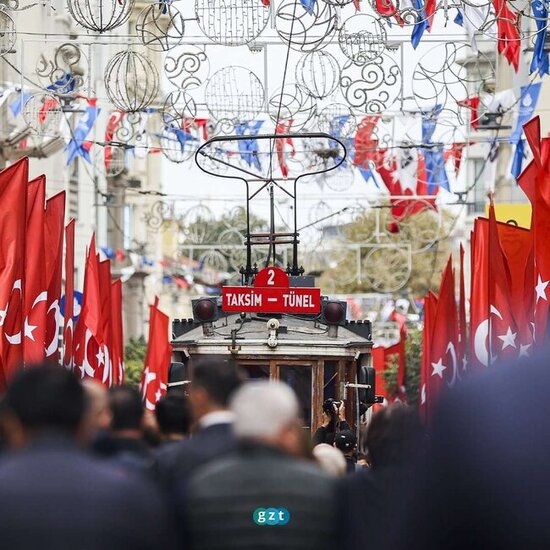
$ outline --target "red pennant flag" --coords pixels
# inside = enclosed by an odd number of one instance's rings
[[[437,307],[437,297],[431,290],[425,298],[424,307],[424,324],[423,329],[421,366],[420,379],[419,413],[426,423],[428,420],[428,398],[429,380],[431,372],[431,363],[430,359],[431,341],[435,319],[435,315]]]
[[[292,158],[295,154],[295,152],[292,138],[283,138],[275,140],[275,145],[279,164],[283,177],[288,177],[288,167],[285,160],[285,146],[288,145],[291,147],[290,155]],[[289,133],[294,120],[290,119],[289,120],[277,123],[275,133],[279,135]]]
[[[75,220],[71,218],[65,230],[65,243],[66,248],[65,261],[65,299],[64,322],[63,335],[64,351],[63,364],[65,368],[73,370],[74,366],[73,348],[74,326],[74,250],[75,228]]]
[[[124,367],[123,321],[122,318],[122,281],[118,279],[111,283],[111,320],[112,332],[111,359],[113,375],[113,385],[119,385],[124,383],[125,374]]]
[[[74,341],[75,345],[74,358],[76,368],[80,369],[81,378],[91,377],[101,382],[103,378],[103,369],[99,369],[100,351],[100,346],[103,342],[101,311],[101,302],[99,286],[99,264],[95,244],[95,235],[93,235],[88,253],[84,278],[84,287],[82,308],[76,328]]]
[[[519,67],[520,37],[518,26],[519,22],[519,15],[511,10],[508,6],[506,0],[493,0],[493,4],[497,20],[498,48],[498,52],[505,57],[517,73]]]
[[[153,304],[150,308],[150,317],[148,347],[146,355],[144,369],[141,382],[141,389],[143,398],[145,405],[148,410],[154,410],[157,402],[167,392],[168,376],[168,372],[171,359],[171,348],[168,337],[169,333],[169,318],[158,309],[158,296]]]
[[[46,341],[46,358],[52,361],[59,362],[59,335],[62,319],[60,309],[62,278],[64,230],[65,206],[65,191],[57,194],[46,202],[45,223],[46,236],[45,241],[45,266],[47,290],[47,308]]]
[[[28,158],[23,158],[0,173],[0,333],[0,362],[1,368],[0,387],[2,391],[5,387],[5,383],[22,365],[23,357],[22,342],[23,320],[23,297],[24,255],[20,252],[25,250],[26,222],[26,203],[28,179]]]
[[[378,122],[379,118],[378,116],[364,116],[358,126],[354,140],[355,152],[353,163],[357,166],[361,166],[365,168],[369,168],[369,161],[374,160],[378,141],[371,138]]]
[[[473,129],[477,130],[479,123],[479,115],[478,111],[479,107],[480,99],[477,95],[476,97],[467,98],[463,100],[457,101],[457,105],[467,108],[471,110],[470,120],[470,124]]]
[[[45,207],[46,179],[43,175],[29,182],[27,189],[27,204],[26,229],[28,238],[26,239],[25,262],[24,309],[23,315],[24,319],[23,355],[25,365],[43,362],[45,356],[47,302],[47,286],[45,264],[45,246],[44,242],[45,230]]]

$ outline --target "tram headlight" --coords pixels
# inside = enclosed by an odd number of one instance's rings
[[[344,301],[326,300],[321,303],[321,309],[320,322],[329,325],[342,325],[345,323],[347,310],[347,303]]]
[[[215,298],[200,298],[192,301],[193,319],[202,325],[204,336],[213,336],[213,332],[212,323],[219,318],[217,299]]]

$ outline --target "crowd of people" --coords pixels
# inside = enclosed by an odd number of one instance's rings
[[[0,535],[3,548],[11,550],[190,549],[199,550],[252,549],[359,549],[550,548],[546,505],[550,460],[547,443],[550,402],[544,394],[549,376],[545,363],[530,362],[473,379],[444,399],[429,435],[413,408],[395,404],[374,414],[367,427],[364,448],[359,452],[356,435],[345,421],[342,404],[326,404],[323,424],[311,439],[300,418],[298,399],[289,386],[276,381],[245,382],[236,364],[207,359],[195,365],[188,393],[170,392],[158,402],[154,415],[144,409],[139,391],[127,385],[106,389],[92,381],[81,382],[65,369],[47,365],[22,371],[12,382],[0,404]]]

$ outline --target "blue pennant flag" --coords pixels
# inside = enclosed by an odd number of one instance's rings
[[[550,74],[549,57],[548,51],[544,51],[547,32],[548,18],[548,7],[547,0],[532,0],[531,5],[532,12],[535,19],[537,29],[537,33],[534,47],[533,56],[530,68],[530,74],[538,71],[539,75]]]
[[[65,73],[62,77],[52,84],[46,88],[48,90],[54,92],[68,93],[73,92],[75,88],[76,80],[71,73]]]
[[[423,148],[423,152],[429,193],[434,194],[436,185],[450,191],[449,181],[446,171],[444,153],[441,145],[435,144],[434,146]],[[433,135],[435,131],[438,117],[442,109],[442,104],[437,104],[431,111],[422,111],[422,142],[427,145],[433,145]]]
[[[511,172],[513,176],[517,179],[520,175],[522,171],[523,162],[525,159],[525,154],[524,150],[525,146],[525,139],[520,139],[517,144],[515,152],[512,163]]]
[[[463,26],[464,20],[463,14],[462,13],[460,9],[457,9],[457,15],[455,16],[454,23],[460,26]]]
[[[89,154],[89,147],[83,142],[90,132],[97,118],[100,111],[96,105],[95,100],[92,100],[80,118],[74,131],[71,139],[65,149],[68,152],[67,165],[70,165],[77,156],[82,156],[87,162],[91,162]]]
[[[414,26],[411,37],[411,42],[414,48],[416,49],[421,40],[424,33],[429,24],[426,12],[424,8],[423,0],[412,0],[413,8],[417,11],[417,15],[418,19]]]
[[[32,94],[22,91],[17,92],[17,97],[14,101],[9,104],[9,107],[14,117],[17,117],[21,112],[23,107],[26,103],[31,97]]]
[[[241,158],[250,166],[255,165],[253,166],[260,172],[262,168],[260,160],[258,156],[259,144],[257,139],[238,140],[238,146]],[[238,136],[257,136],[263,123],[263,120],[253,120],[237,125],[235,129]]]
[[[316,0],[300,0],[300,1],[302,5],[305,9],[308,14],[311,15],[313,14],[316,2]]]
[[[523,86],[520,89],[520,96],[518,116],[515,128],[509,140],[512,145],[516,145],[516,150],[514,156],[512,167],[513,173],[517,179],[521,171],[524,158],[525,160],[524,144],[522,139],[523,131],[523,125],[529,121],[532,117],[538,101],[541,87],[541,82]]]
[[[358,169],[367,184],[370,180],[374,183],[377,188],[380,188],[379,184],[376,178],[375,174],[370,167],[357,166]]]

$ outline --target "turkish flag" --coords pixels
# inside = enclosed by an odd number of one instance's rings
[[[489,257],[488,226],[481,217],[474,220],[474,227],[471,238],[471,273],[470,296],[470,335],[469,339],[470,349],[470,357],[468,369],[474,371],[487,366],[489,362],[488,348],[489,322]]]
[[[47,284],[46,279],[44,238],[45,232],[45,207],[46,177],[42,175],[28,183],[27,189],[26,220],[26,228],[27,234],[25,256],[25,279],[23,300],[24,304],[24,313],[23,355],[25,365],[40,363],[45,357],[47,302]]]
[[[74,252],[75,226],[75,220],[71,218],[65,229],[65,246],[66,250],[65,257],[65,303],[64,318],[63,337],[64,349],[63,364],[65,368],[73,370],[74,366],[73,348],[74,326]]]
[[[158,309],[158,297],[156,297],[154,303],[150,308],[150,314],[148,347],[146,355],[144,369],[141,381],[141,389],[143,398],[145,405],[148,410],[154,410],[157,402],[167,391],[169,365],[171,361],[171,346],[168,338],[169,332],[169,318]]]
[[[0,210],[0,362],[1,368],[0,389],[4,390],[6,381],[22,366],[23,360],[22,340],[23,322],[23,292],[24,266],[26,231],[26,203],[28,180],[28,158],[23,158],[0,173],[0,202],[2,206]]]
[[[92,238],[88,252],[84,277],[84,284],[83,301],[80,316],[75,330],[74,345],[74,354],[75,368],[80,369],[81,378],[91,377],[102,383],[103,375],[103,369],[99,368],[101,356],[100,346],[103,342],[103,330],[101,302],[99,286],[99,263],[95,245],[95,234]]]
[[[548,235],[550,235],[550,138],[540,139],[540,120],[538,116],[524,125],[524,132],[533,154],[533,159],[518,178],[518,182],[532,204],[532,228],[534,261],[535,265],[533,278],[534,294],[534,339],[537,345],[542,345],[547,340],[550,290],[548,286],[550,282],[550,251],[548,245]]]
[[[112,332],[111,357],[113,385],[119,385],[124,383],[125,374],[124,369],[124,355],[123,332],[122,307],[122,283],[119,278],[111,283],[111,328]]]
[[[404,401],[406,397],[405,394],[405,341],[402,337],[399,342],[390,346],[378,346],[372,348],[373,367],[375,368],[376,384],[377,395],[381,395],[387,403],[391,403],[397,399]],[[397,375],[397,395],[390,395],[387,390],[385,381],[382,374],[393,362],[397,363],[398,368]]]
[[[437,297],[434,293],[430,291],[425,298],[424,303],[424,324],[423,329],[421,366],[420,379],[419,414],[426,423],[428,419],[428,384],[431,371],[431,363],[430,359],[431,342],[437,306]]]
[[[464,270],[464,256],[465,252],[462,244],[460,244],[460,272],[459,291],[458,318],[459,340],[459,345],[458,354],[461,374],[465,374],[467,367],[467,334],[466,311],[465,283]]]
[[[460,377],[457,349],[458,345],[458,337],[457,314],[455,295],[455,281],[452,266],[452,259],[450,256],[443,274],[437,304],[435,311],[433,331],[430,337],[430,361],[426,384],[427,388],[427,417],[429,422],[432,418],[435,406],[441,392],[445,386],[453,387]]]
[[[112,337],[111,312],[111,286],[112,282],[110,261],[106,260],[99,263],[99,271],[101,310],[101,315],[103,342],[100,347],[99,366],[103,370],[102,383],[107,386],[112,386],[112,368],[111,359]]]
[[[59,335],[62,319],[60,308],[62,281],[63,251],[64,233],[65,203],[66,195],[64,191],[55,195],[46,202],[45,223],[45,267],[47,291],[46,353],[46,358],[52,361],[59,362]]]

